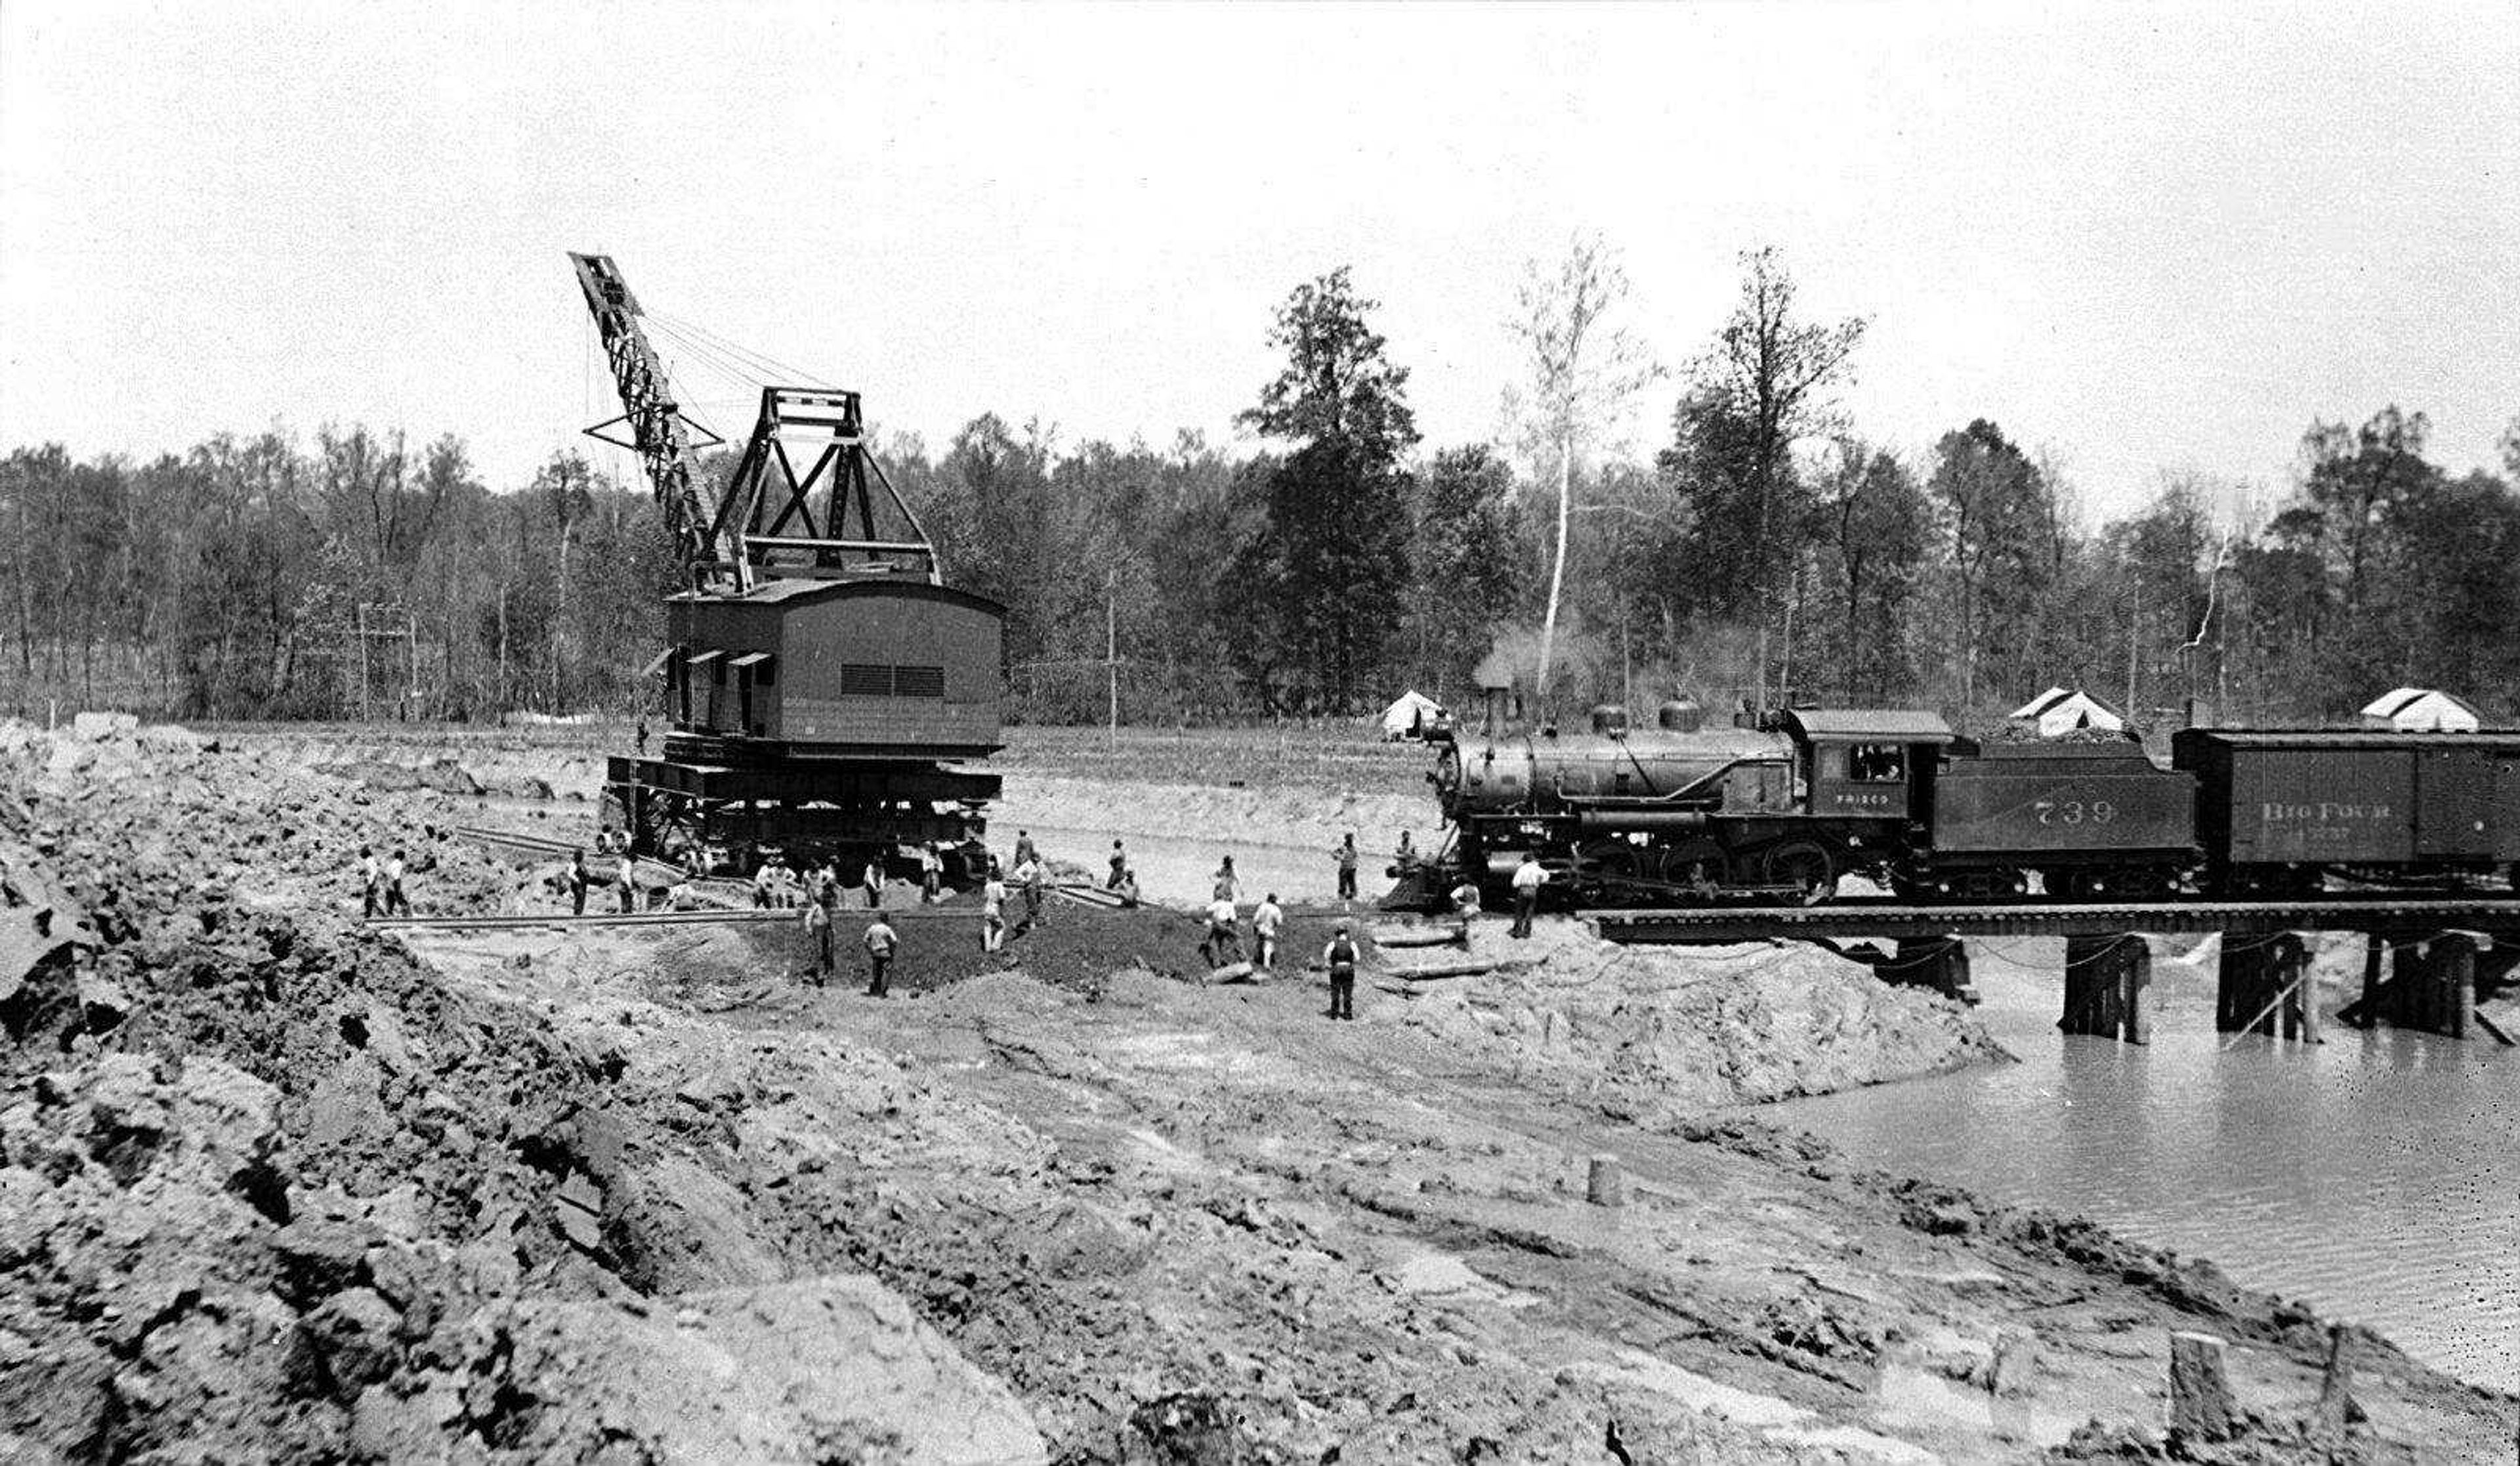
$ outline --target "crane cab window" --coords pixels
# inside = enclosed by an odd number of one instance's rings
[[[1879,783],[1901,782],[1907,778],[1907,750],[1904,745],[1893,743],[1852,744],[1848,750],[1848,777],[1855,782]]]

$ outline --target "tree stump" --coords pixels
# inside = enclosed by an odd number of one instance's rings
[[[1625,1180],[1620,1163],[1615,1155],[1598,1154],[1590,1158],[1588,1175],[1587,1197],[1591,1204],[1612,1208],[1624,1206],[1626,1198]]]
[[[2222,1443],[2231,1437],[2235,1411],[2225,1367],[2225,1342],[2216,1336],[2184,1331],[2170,1334],[2171,1435],[2176,1440]]]

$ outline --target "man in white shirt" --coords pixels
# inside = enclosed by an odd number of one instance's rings
[[[1005,936],[1004,906],[1007,896],[1006,886],[997,867],[993,864],[981,892],[981,905],[984,953],[996,953],[1003,947]]]
[[[1255,941],[1255,965],[1260,971],[1273,973],[1279,932],[1283,920],[1283,912],[1278,904],[1275,893],[1270,891],[1254,911],[1252,919]]]
[[[864,941],[870,955],[871,979],[868,996],[882,998],[888,996],[888,968],[898,943],[897,933],[879,912],[873,917],[864,935]]]
[[[1529,938],[1532,930],[1532,921],[1541,888],[1548,876],[1533,853],[1525,852],[1512,876],[1514,916],[1509,935],[1515,938]]]

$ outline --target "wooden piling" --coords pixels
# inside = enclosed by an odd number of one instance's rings
[[[2096,937],[2069,937],[2066,942],[2063,1009],[2058,1026],[2061,1031],[2138,1044],[2148,1043],[2149,1029],[2144,1000],[2150,968],[2150,944],[2144,937],[2131,933]]]
[[[2358,1020],[2360,1027],[2371,1028],[2377,1020],[2386,941],[2380,933],[2372,932],[2367,937]]]
[[[2393,961],[2394,976],[2380,992],[2376,1015],[2399,1027],[2463,1039],[2478,1027],[2475,1010],[2477,957],[2481,940],[2476,932],[2443,931],[2424,943],[2398,947]]]
[[[2394,1026],[2420,1029],[2428,1027],[2428,970],[2426,961],[2428,943],[2414,943],[2396,947],[2391,954],[2391,978],[2381,992],[2379,1016]]]
[[[2226,1034],[2259,1033],[2272,1037],[2316,1039],[2316,1018],[2304,1016],[2316,1000],[2307,949],[2298,934],[2286,932],[2267,937],[2227,940],[2219,959],[2217,1028]]]

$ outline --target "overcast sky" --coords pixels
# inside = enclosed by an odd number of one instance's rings
[[[940,444],[978,411],[1057,423],[1062,443],[1200,429],[1221,443],[1274,367],[1264,341],[1272,308],[1298,280],[1349,263],[1402,364],[1430,447],[1493,437],[1517,358],[1504,324],[1524,260],[1596,229],[1626,256],[1640,333],[1675,368],[1698,351],[1731,303],[1742,248],[1778,244],[1813,313],[1871,318],[1846,406],[1867,434],[1921,454],[1939,433],[1981,415],[2064,463],[2095,517],[2127,510],[2177,469],[2285,487],[2311,417],[2362,419],[2389,401],[2432,414],[2436,456],[2457,470],[2485,463],[2520,403],[2520,26],[2511,8],[1800,4],[1576,8],[1347,6],[138,5],[0,3],[0,446],[58,438],[78,454],[176,450],[215,430],[345,422],[466,437],[490,482],[510,486],[612,406],[563,250],[610,251],[648,306],[862,390],[878,421]],[[701,414],[740,436],[750,408],[695,371]],[[1664,435],[1670,395],[1658,391],[1630,430],[1640,452]]]

